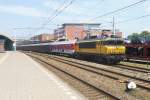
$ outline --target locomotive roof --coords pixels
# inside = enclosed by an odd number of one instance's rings
[[[91,42],[102,41],[115,40],[113,41],[118,40],[122,40],[123,42],[123,39],[121,38],[106,38],[104,39],[97,39],[85,40],[79,41],[76,43],[85,42]]]

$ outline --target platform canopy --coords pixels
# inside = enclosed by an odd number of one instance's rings
[[[0,40],[4,40],[5,42],[4,41],[4,46],[5,50],[10,51],[14,49],[13,45],[14,41],[14,39],[7,33],[0,33]]]

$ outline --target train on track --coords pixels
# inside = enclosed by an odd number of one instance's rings
[[[18,51],[19,50],[30,51],[44,53],[61,54],[66,54],[70,56],[80,58],[93,59],[101,63],[111,64],[115,64],[123,60],[125,56],[125,47],[123,43],[124,43],[123,39],[119,38],[108,38],[104,39],[89,40],[75,41],[59,41],[47,43],[43,43],[33,44],[23,45],[17,46]]]
[[[149,61],[150,61],[150,43],[127,43],[125,44],[126,48],[126,58],[129,62],[130,59],[136,60]]]

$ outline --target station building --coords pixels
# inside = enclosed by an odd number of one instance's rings
[[[8,34],[2,33],[0,33],[0,52],[9,51],[11,51],[15,49],[14,46],[15,40],[14,42],[13,38],[11,38]]]

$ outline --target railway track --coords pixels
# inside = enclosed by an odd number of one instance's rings
[[[132,71],[132,73],[136,73],[135,72],[137,73],[148,74],[150,73],[150,69],[146,68],[139,67],[128,65],[122,64],[120,64],[116,65],[111,65],[111,67],[114,66],[114,68],[127,69],[123,71],[129,71],[127,70]],[[64,59],[68,61],[71,61],[69,60],[64,57],[63,59]],[[55,56],[53,57],[57,57],[59,56]],[[80,62],[80,64],[81,64],[81,63]],[[108,66],[108,65],[107,64],[107,66]]]
[[[132,68],[145,71],[148,72],[150,72],[150,68],[146,68],[147,65],[143,64],[145,65],[138,65],[135,63],[136,64],[132,63],[132,65],[127,62],[122,62],[124,63],[120,63],[119,65],[126,66],[130,68]],[[143,67],[140,67],[141,66]]]
[[[146,79],[145,79],[142,77],[137,77],[134,75],[132,75],[121,73],[117,71],[111,70],[107,68],[106,70],[106,68],[102,68],[95,66],[79,62],[71,60],[68,60],[70,59],[64,57],[62,58],[58,56],[50,56],[46,54],[44,56],[48,58],[50,58],[58,61],[64,63],[74,66],[84,69],[89,70],[87,71],[92,71],[93,73],[97,73],[108,77],[113,78],[117,80],[125,82],[125,83],[129,81],[130,80],[131,80],[137,83],[138,86],[142,88],[146,89],[150,91],[150,80]],[[122,68],[126,68],[124,67],[118,66],[118,67]],[[38,54],[43,56],[43,54],[38,53]],[[138,71],[136,70],[132,69],[133,71]],[[140,69],[140,71],[138,70],[140,73],[141,71]],[[148,73],[146,72],[144,71],[144,73]]]
[[[73,83],[70,84],[74,85],[78,84],[78,85],[74,87],[78,87],[79,90],[84,94],[86,95],[84,96],[87,96],[89,100],[91,99],[92,100],[99,100],[97,99],[102,100],[100,99],[105,100],[120,100],[120,97],[114,96],[113,94],[109,93],[106,91],[102,89],[96,87],[92,85],[87,82],[82,80],[82,79],[77,77],[73,75],[68,72],[56,67],[56,66],[53,65],[43,59],[42,61],[41,57],[34,56],[29,54],[29,56],[30,56],[35,59],[39,61],[38,62],[42,63],[43,65],[47,66],[47,68],[51,70],[52,69],[55,70],[55,73],[62,73],[58,76],[65,78],[65,79],[68,83],[68,79],[70,82],[70,79]],[[51,65],[51,68],[50,67]]]
[[[47,59],[52,59],[58,62],[64,63],[68,65],[70,65],[76,68],[83,69],[81,70],[85,70],[88,72],[86,73],[91,72],[95,74],[109,78],[114,80],[118,82],[124,82],[122,83],[124,87],[125,85],[125,84],[129,78],[133,78],[132,79],[134,78],[134,80],[140,88],[145,89],[149,91],[150,89],[149,85],[145,85],[149,83],[146,83],[150,81],[136,78],[129,76],[119,73],[109,70],[98,68],[90,65],[84,64],[80,62],[75,62],[71,60],[65,59],[63,57],[63,59],[59,57],[46,55],[41,54],[37,53],[39,54],[35,53],[37,54],[35,55],[42,56],[46,59],[49,60]],[[122,96],[121,94],[116,92],[116,91],[111,92],[106,89],[105,91],[104,87],[102,90],[101,88],[101,92],[103,90],[104,92],[109,94],[110,95],[115,97],[117,95],[118,99],[122,99],[124,97],[131,97],[129,96]],[[92,83],[87,83],[91,85],[92,85]],[[99,86],[94,86],[95,87],[97,88]],[[118,95],[116,94],[120,94],[121,95]],[[44,63],[46,61],[45,59]],[[122,93],[125,94],[127,93]]]
[[[121,68],[135,71],[145,73],[150,73],[150,69],[143,68],[141,67],[142,68],[139,67],[127,65],[122,64],[119,64],[115,66]]]
[[[150,62],[145,60],[141,60],[131,59],[128,61],[124,61],[127,62],[135,63],[142,64],[150,64]]]
[[[35,58],[34,58],[35,60],[39,62],[39,63],[43,65],[49,70],[53,72],[59,77],[72,86],[76,89],[78,90],[90,100],[102,100],[100,99],[105,100],[115,100],[119,98],[116,98],[112,96],[111,96],[103,91],[100,90],[96,88],[89,84],[88,84],[81,80],[67,73],[66,72],[55,67],[50,65],[50,64],[44,62],[39,59]]]

